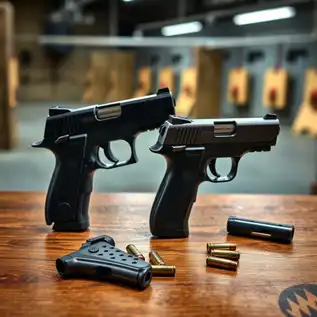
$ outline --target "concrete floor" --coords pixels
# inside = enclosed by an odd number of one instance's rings
[[[199,193],[268,193],[291,194],[300,193],[305,194],[309,193],[310,183],[315,179],[317,162],[316,155],[316,141],[304,136],[296,137],[291,134],[289,127],[282,127],[277,146],[270,152],[248,154],[241,160],[237,177],[230,183],[219,184],[203,183],[199,189]],[[0,190],[35,190],[46,191],[55,165],[54,155],[48,150],[31,148],[29,144],[43,138],[45,119],[48,113],[48,109],[52,104],[35,103],[18,105],[18,112],[20,143],[19,147],[11,151],[0,151]],[[141,134],[138,138],[136,144],[139,162],[129,166],[111,170],[99,170],[95,173],[94,188],[95,192],[156,192],[165,171],[165,161],[163,157],[152,153],[147,149],[156,142],[157,131]],[[114,142],[113,151],[120,158],[125,158],[128,152],[124,142]],[[219,171],[228,171],[227,160],[219,163]]]

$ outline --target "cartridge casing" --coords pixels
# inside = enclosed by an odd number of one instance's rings
[[[240,253],[238,251],[222,250],[211,250],[210,255],[214,257],[227,258],[225,259],[238,260],[240,257]]]
[[[217,250],[219,249],[226,250],[232,250],[232,251],[236,250],[236,244],[232,243],[207,243],[207,252],[210,253],[212,249],[213,250]]]
[[[227,259],[226,259],[215,257],[210,256],[206,258],[206,265],[208,266],[212,266],[226,269],[235,270],[236,270],[238,266],[238,262]]]
[[[142,253],[138,250],[136,246],[132,244],[130,244],[126,246],[126,249],[127,253],[131,254],[142,260],[145,260],[145,258]]]
[[[165,263],[163,259],[161,257],[156,251],[152,250],[153,251],[149,252],[149,259],[151,264],[156,265],[165,265]]]
[[[155,276],[175,276],[176,272],[176,266],[158,265],[152,265],[152,275]]]

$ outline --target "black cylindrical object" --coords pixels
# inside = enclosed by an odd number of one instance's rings
[[[238,218],[233,216],[230,216],[227,221],[227,229],[228,233],[232,235],[236,235],[261,238],[272,240],[277,242],[286,243],[291,243],[293,238],[295,229],[293,225],[272,223],[268,222]]]

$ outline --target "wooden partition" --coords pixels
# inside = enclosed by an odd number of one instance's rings
[[[17,90],[19,86],[19,66],[18,61],[16,57],[12,57],[11,59],[10,57],[9,68],[9,103],[11,107],[15,107],[17,103]]]
[[[17,132],[17,127],[15,109],[16,104],[15,91],[18,83],[17,64],[16,60],[14,58],[14,44],[13,42],[14,30],[13,26],[14,22],[14,8],[10,3],[2,2],[0,5],[0,149],[10,149],[14,147],[18,141]]]
[[[112,60],[112,52],[105,52],[101,51],[91,53],[91,58],[90,67],[87,74],[86,83],[86,88],[84,92],[83,100],[88,103],[95,102],[102,102],[106,100],[106,97],[109,92],[111,88],[110,83]]]
[[[181,74],[181,86],[179,95],[177,99],[176,113],[183,116],[187,116],[195,118],[206,118],[219,117],[220,113],[221,93],[221,69],[222,65],[221,60],[221,55],[219,51],[200,48],[195,51],[195,66],[187,69]]]
[[[133,89],[134,53],[112,50],[107,51],[92,52],[91,56],[91,64],[87,76],[87,81],[86,88],[84,93],[83,100],[88,103],[97,102],[108,102],[131,98]]]
[[[136,99],[136,97],[142,97],[146,95],[148,95],[152,93],[153,83],[153,73],[151,68],[149,67],[143,67],[138,70],[138,73],[137,86],[133,95]]]
[[[197,71],[196,67],[191,67],[184,70],[181,75],[180,89],[176,103],[176,114],[180,116],[189,116],[192,114],[193,108],[196,103],[197,91]]]
[[[132,97],[133,93],[133,85],[134,63],[135,59],[133,53],[129,52],[118,51],[113,54],[112,63],[112,69],[110,73],[110,90],[106,97],[106,101],[115,101],[127,99]]]
[[[159,72],[159,88],[163,88],[168,87],[171,92],[173,93],[175,90],[175,74],[172,68],[170,67],[163,67]]]

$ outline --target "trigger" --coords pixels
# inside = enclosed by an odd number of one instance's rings
[[[233,179],[236,176],[238,168],[239,160],[240,162],[241,157],[233,157],[232,159],[231,157],[232,163],[232,165],[231,170],[228,176]]]
[[[216,159],[212,159],[209,164],[209,167],[210,171],[214,176],[218,177],[222,176],[216,171]]]
[[[118,160],[114,155],[111,150],[110,144],[109,142],[103,147],[104,153],[106,157],[110,162],[115,163],[119,162],[119,158]]]
[[[131,152],[131,156],[129,160],[129,163],[136,163],[138,159],[137,156],[135,148],[135,143],[136,137],[134,136],[128,139],[125,140],[127,141],[130,146]]]

